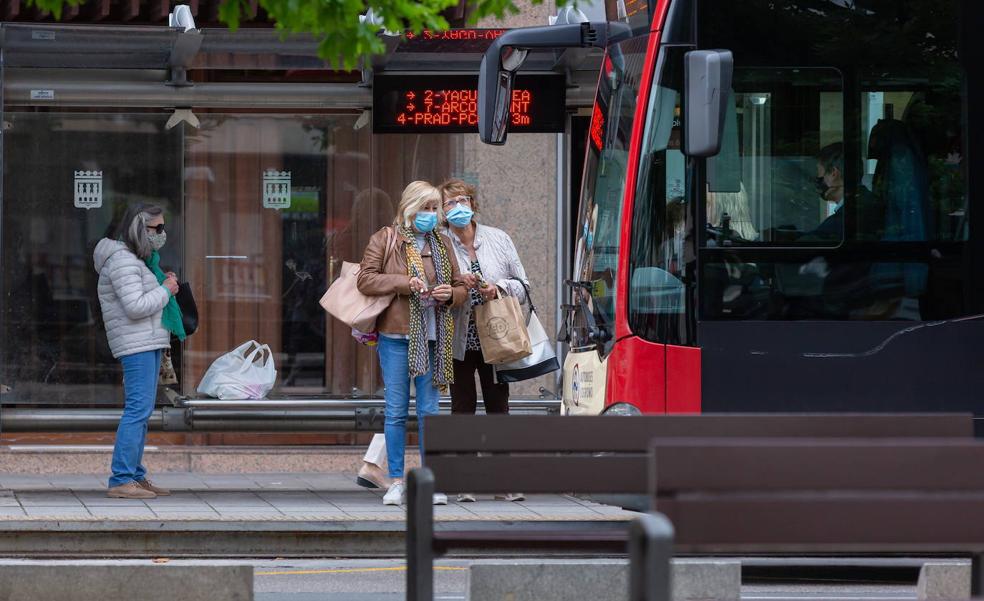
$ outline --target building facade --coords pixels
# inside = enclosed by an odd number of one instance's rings
[[[484,147],[474,133],[373,133],[372,81],[382,73],[476,73],[483,46],[423,52],[392,39],[389,52],[362,71],[334,72],[316,57],[316,41],[300,35],[283,39],[259,16],[235,34],[217,24],[214,2],[191,2],[200,29],[188,33],[166,26],[167,4],[133,3],[138,12],[106,1],[68,10],[66,23],[52,24],[49,16],[6,2],[3,45],[3,182],[0,215],[0,379],[3,407],[119,407],[122,402],[122,370],[109,351],[99,310],[91,251],[130,203],[149,202],[165,208],[168,236],[161,263],[191,285],[200,313],[200,330],[172,350],[180,394],[193,395],[204,371],[216,357],[251,339],[271,346],[279,375],[273,397],[328,398],[380,398],[383,389],[373,348],[361,345],[317,303],[345,261],[358,262],[370,235],[391,221],[404,185],[419,178],[436,183],[455,176],[477,185],[482,221],[510,232],[523,259],[548,332],[557,331],[560,286],[566,267],[571,181],[583,150],[566,135],[593,94],[593,67],[586,65],[579,84],[570,71],[563,132],[516,134],[508,147]],[[505,22],[481,23],[483,29],[545,24],[554,8],[538,5]],[[550,376],[514,387],[514,397],[550,396],[558,387]],[[453,25],[463,25],[464,9],[449,11]]]

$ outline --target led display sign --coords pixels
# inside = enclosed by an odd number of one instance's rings
[[[442,52],[471,53],[483,53],[491,44],[495,40],[508,30],[504,29],[451,29],[444,31],[423,30],[419,33],[406,32],[397,48],[396,52],[415,52],[438,53]]]
[[[477,75],[466,74],[414,75],[375,74],[373,85],[373,133],[477,133],[478,116],[477,103]],[[510,133],[564,132],[565,99],[565,82],[562,74],[521,74],[516,77],[511,106]]]

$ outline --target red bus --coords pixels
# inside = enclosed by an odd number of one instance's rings
[[[588,135],[564,338],[569,344],[563,388],[565,412],[614,414],[741,411],[979,411],[984,388],[984,213],[969,203],[984,182],[970,161],[984,158],[981,110],[984,47],[974,39],[984,22],[984,6],[972,0],[660,0],[648,2],[608,1],[609,21],[512,30],[499,38],[484,56],[480,77],[480,134],[485,143],[506,143],[512,78],[529,52],[593,46],[605,48]]]

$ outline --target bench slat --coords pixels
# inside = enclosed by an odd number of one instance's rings
[[[592,553],[605,552],[619,554],[627,552],[628,530],[630,522],[626,522],[623,530],[617,531],[605,530],[559,531],[555,532],[541,531],[497,533],[490,531],[472,531],[448,533],[435,533],[432,541],[433,549],[437,554],[445,554],[449,549],[478,548],[485,550],[495,549],[501,551],[518,549],[531,550],[566,551],[576,553]]]
[[[620,530],[604,529],[599,528],[575,530],[567,529],[554,531],[548,530],[512,531],[480,530],[443,532],[439,531],[434,534],[435,540],[459,544],[464,541],[470,542],[525,541],[543,541],[566,542],[588,541],[601,542],[619,542],[624,543],[627,539],[627,533],[630,522],[625,522],[625,528]]]
[[[675,491],[756,490],[869,490],[967,490],[984,490],[984,441],[975,440],[907,439],[860,440],[848,439],[689,439],[667,440],[653,441],[654,465],[651,469],[658,495],[670,494]]]
[[[973,417],[969,414],[707,414],[703,415],[650,415],[627,418],[596,416],[469,416],[457,415],[428,417],[426,421],[427,455],[449,452],[645,451],[653,437],[842,437],[867,438],[919,436],[923,437],[968,438],[973,436]]]
[[[629,455],[621,454],[616,456],[488,456],[427,456],[425,465],[434,472],[436,490],[444,492],[503,493],[513,491],[528,493],[627,493],[646,494],[648,490],[647,470],[650,458],[644,454]]]
[[[659,500],[657,509],[673,522],[675,533],[675,547],[678,552],[761,552],[774,553],[861,552],[896,553],[945,552],[978,552],[984,549],[984,494],[907,495],[901,492],[860,496],[835,496],[820,494],[806,496],[711,494],[697,494]]]

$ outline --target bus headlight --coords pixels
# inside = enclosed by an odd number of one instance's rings
[[[641,411],[636,407],[628,403],[617,403],[608,407],[602,414],[606,416],[636,416],[641,415]]]

